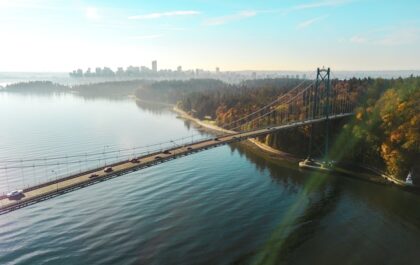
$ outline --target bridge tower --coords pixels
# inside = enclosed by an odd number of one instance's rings
[[[330,122],[329,118],[331,110],[330,101],[331,91],[330,68],[324,69],[317,68],[317,75],[313,93],[311,103],[310,118],[312,119],[321,118],[318,116],[325,116],[325,139],[324,156],[324,160],[327,161],[328,159],[329,140]],[[312,124],[309,142],[308,155],[308,159],[311,159],[313,154],[312,155],[314,132],[314,124]]]

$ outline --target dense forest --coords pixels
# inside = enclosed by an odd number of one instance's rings
[[[367,92],[364,99],[356,110],[355,118],[349,123],[345,125],[341,135],[337,140],[340,144],[332,151],[336,157],[346,157],[355,161],[383,166],[388,173],[401,179],[405,179],[409,171],[418,176],[420,172],[420,77],[411,77],[406,79],[386,80],[377,79],[373,84],[368,87]]]
[[[1,91],[14,92],[35,93],[56,93],[65,92],[69,90],[69,87],[48,81],[32,81],[28,82],[22,82],[8,85],[0,90]]]
[[[165,103],[174,104],[181,100],[187,99],[191,94],[195,93],[199,93],[205,91],[210,91],[216,89],[224,89],[230,86],[220,80],[212,79],[191,79],[186,81],[176,80],[172,80],[156,82],[145,85],[136,90],[135,94],[138,98],[143,100],[160,102]]]
[[[67,92],[70,93],[75,93],[86,98],[111,98],[116,99],[126,97],[129,95],[133,95],[137,89],[150,86],[151,81],[145,80],[131,80],[127,81],[118,81],[94,83],[84,84],[69,86],[59,84],[48,81],[38,81],[22,82],[8,85],[2,89],[0,91],[33,94],[40,94],[63,93]]]
[[[141,99],[152,101],[156,101],[173,104],[177,104],[180,108],[188,112],[194,112],[194,116],[201,118],[205,116],[216,117],[217,108],[222,105],[236,108],[237,109],[241,106],[253,105],[258,106],[263,105],[274,97],[282,93],[286,92],[293,87],[302,82],[302,80],[285,78],[283,79],[270,79],[250,80],[244,81],[237,85],[228,84],[219,80],[211,79],[192,79],[184,81],[176,81],[178,80],[156,82],[140,88],[136,91],[136,96]]]
[[[149,86],[153,82],[146,80],[132,80],[128,81],[120,81],[106,82],[87,84],[71,86],[71,90],[78,93],[80,95],[87,98],[103,97],[112,98],[120,98],[125,97],[129,95],[134,95],[136,90],[140,88]]]
[[[332,85],[336,91],[350,91],[351,99],[355,104],[355,118],[331,121],[331,133],[332,139],[331,156],[336,160],[351,161],[375,166],[387,171],[388,173],[401,179],[405,179],[409,171],[419,171],[414,167],[420,163],[420,77],[411,77],[404,79],[353,79],[341,81],[333,80]],[[299,80],[282,79],[262,80],[244,82],[239,85],[232,85],[192,92],[181,98],[176,105],[197,118],[210,117],[219,125],[225,124],[225,120],[235,120],[265,105],[288,91],[297,84]],[[310,134],[310,126],[283,131],[263,137],[259,140],[273,147],[302,156],[307,154],[308,139]],[[324,133],[317,133],[314,141],[318,149],[312,152],[319,156],[323,156]],[[314,125],[315,132],[324,130],[324,124]]]
[[[238,85],[231,85],[220,88],[191,93],[177,102],[177,106],[199,118],[207,116],[211,116],[220,124],[235,120],[260,108],[266,105],[298,85],[306,86],[312,82],[307,80],[280,78],[282,79],[266,79],[245,81]],[[336,93],[341,93],[344,91],[349,91],[351,95],[352,100],[356,101],[362,94],[366,85],[374,81],[371,79],[352,79],[344,82],[336,80],[332,82]]]

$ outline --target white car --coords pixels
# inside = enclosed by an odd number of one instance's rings
[[[19,197],[17,196],[23,195],[23,190],[16,190],[12,191],[6,194],[8,198]]]

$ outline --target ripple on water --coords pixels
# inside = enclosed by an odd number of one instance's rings
[[[351,254],[348,250],[349,243],[369,238],[369,244],[363,245],[366,249],[354,252],[362,258],[369,258],[369,251],[373,251],[377,260],[387,262],[379,257],[399,256],[403,250],[411,257],[419,256],[416,248],[420,234],[418,224],[419,199],[391,189],[373,188],[366,183],[348,182],[342,185],[331,184],[329,178],[323,176],[320,187],[305,188],[306,182],[319,176],[308,175],[259,159],[240,150],[225,146],[185,157],[97,184],[5,215],[0,216],[0,264],[90,264],[228,264],[235,261],[249,261],[255,253],[286,254],[295,253],[295,260],[304,257],[311,257],[309,264],[333,259],[335,253]],[[170,115],[157,116],[137,109],[132,102],[110,103],[106,101],[89,101],[89,107],[73,98],[77,106],[61,101],[70,111],[54,113],[58,117],[69,117],[60,121],[59,126],[45,130],[34,125],[35,116],[47,119],[51,110],[39,111],[33,105],[34,117],[22,116],[18,123],[7,127],[10,131],[0,130],[0,140],[10,139],[0,146],[0,157],[26,153],[32,156],[83,153],[86,149],[104,151],[104,145],[124,147],[139,145],[161,139],[192,134],[181,121]],[[302,233],[308,231],[312,234],[307,241],[288,239],[286,252],[278,247],[288,235],[283,231]],[[0,124],[11,121],[8,115],[3,116],[5,103],[0,96]],[[330,259],[320,258],[325,251],[324,238],[327,238]],[[140,117],[132,122],[121,122],[121,117]],[[22,137],[22,132],[33,132],[30,137]],[[338,234],[348,230],[352,232],[336,238]],[[69,169],[79,170],[77,164]],[[71,131],[67,128],[84,128]]]

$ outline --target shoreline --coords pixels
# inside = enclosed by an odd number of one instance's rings
[[[367,175],[367,173],[358,172],[354,172],[350,169],[346,168],[337,168],[335,171],[340,174],[344,174],[351,178],[363,180],[377,184],[382,184],[382,185],[398,187],[405,190],[410,189],[418,189],[417,186],[408,185],[403,181],[387,175],[382,172],[376,172],[368,167],[364,168],[372,173]],[[269,155],[271,159],[293,163],[296,163],[304,159],[289,153],[280,151],[260,142],[254,138],[243,141],[243,144],[249,148],[256,148],[265,155]],[[182,119],[190,121],[205,130],[216,132],[233,133],[237,132],[224,129],[216,125],[210,124],[192,116],[186,112],[173,105],[165,103],[159,103],[159,104],[172,107],[172,111],[178,114],[178,116]],[[136,100],[153,103],[157,103],[159,102],[147,101],[136,98]]]
[[[286,160],[290,162],[296,162],[300,160],[299,158],[292,155],[288,153],[280,151],[260,142],[253,138],[245,141],[253,145],[259,149],[267,153],[272,155],[276,155],[278,159]],[[191,121],[197,125],[202,127],[208,130],[229,133],[235,133],[237,132],[224,129],[216,125],[209,124],[199,119],[194,117],[182,110],[174,106],[173,111],[178,114],[180,118],[185,119]]]
[[[160,102],[156,101],[144,100],[140,98],[139,98],[133,94],[130,94],[129,96],[128,94],[128,98],[134,99],[136,101],[152,104],[155,104],[167,107],[171,107],[171,108],[175,106],[172,104]]]

